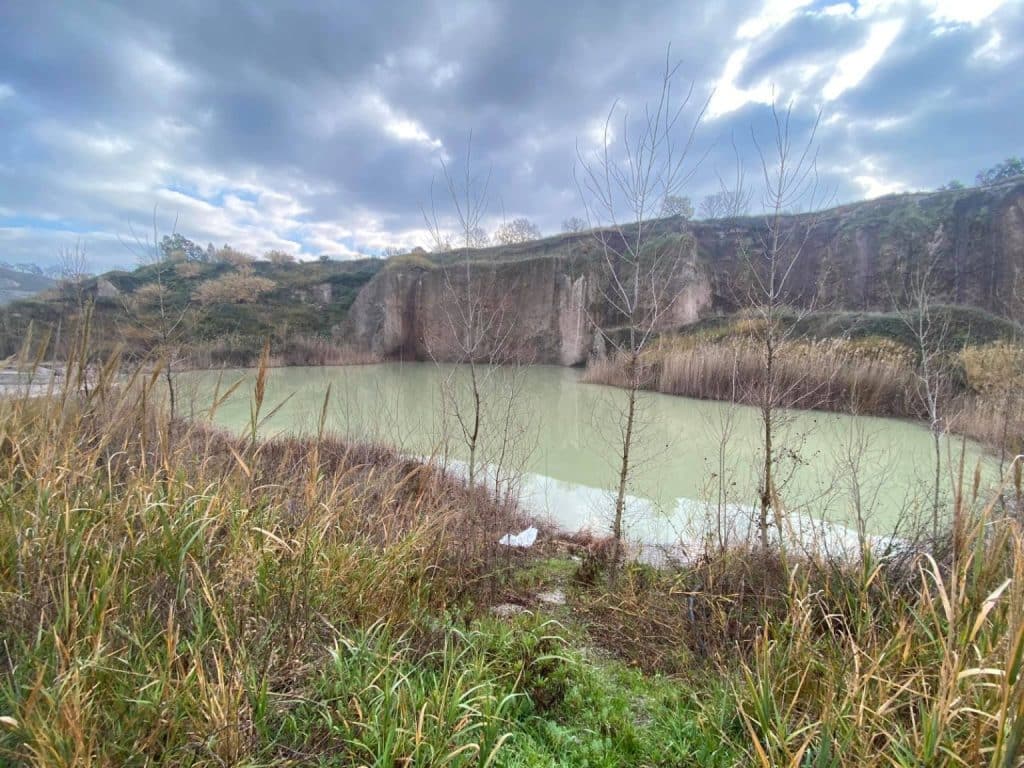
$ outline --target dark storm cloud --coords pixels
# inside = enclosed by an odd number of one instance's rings
[[[707,156],[688,191],[696,198],[714,189],[716,170],[731,174],[733,135],[751,164],[750,127],[766,128],[766,84],[775,83],[780,98],[794,100],[794,121],[806,127],[823,107],[822,168],[845,200],[890,189],[934,186],[1020,150],[1013,125],[1024,100],[1018,83],[1020,7],[960,19],[930,2],[825,7],[755,0],[739,3],[630,3],[470,2],[324,3],[178,3],[5,4],[0,14],[0,261],[47,260],[76,236],[89,242],[97,268],[131,259],[116,240],[151,223],[154,204],[164,229],[177,217],[179,230],[200,241],[228,242],[255,251],[277,246],[306,254],[372,252],[390,243],[427,244],[420,211],[444,157],[457,165],[473,132],[474,157],[492,173],[491,226],[503,213],[530,216],[547,232],[581,209],[571,175],[577,145],[586,153],[613,101],[635,116],[655,93],[668,42],[685,78],[694,80],[694,107],[719,88],[696,151]],[[899,25],[899,33],[877,61],[848,66],[835,81],[843,57],[861,50],[884,24]]]

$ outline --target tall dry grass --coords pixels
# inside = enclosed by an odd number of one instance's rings
[[[906,550],[881,558],[866,549],[859,560],[827,560],[819,556],[752,549],[709,550],[696,561],[664,571],[638,565],[628,568],[614,590],[583,589],[579,608],[597,642],[629,663],[654,672],[681,674],[706,691],[703,720],[715,729],[722,746],[746,757],[735,764],[763,766],[984,766],[1008,768],[1024,765],[1024,528],[994,500],[982,504],[960,478],[950,537],[925,549]],[[729,687],[725,701],[714,696],[716,679]]]
[[[160,371],[122,373],[114,360],[84,379],[79,378],[43,397],[0,398],[0,758],[2,764],[45,766],[302,764],[328,758],[350,765],[391,754],[396,764],[414,758],[456,765],[478,765],[500,743],[503,699],[474,678],[451,672],[474,647],[444,631],[435,635],[429,616],[455,615],[486,590],[496,538],[512,524],[513,511],[496,505],[489,496],[384,448],[351,445],[323,433],[308,439],[255,440],[258,426],[272,407],[263,401],[267,368],[260,368],[253,398],[252,435],[232,436],[197,424],[168,423],[161,405]],[[420,659],[435,658],[448,678],[430,663],[416,677],[410,674]],[[324,671],[344,665],[345,678]]]
[[[313,335],[295,334],[274,348],[267,362],[270,367],[305,366],[362,365],[382,362],[381,356],[333,338]],[[194,369],[236,368],[253,366],[257,363],[262,341],[251,337],[229,334],[212,341],[191,343],[183,352],[179,365]]]
[[[833,340],[788,342],[777,352],[775,389],[779,406],[875,414],[889,416],[918,416],[921,409],[914,396],[915,381],[912,366],[904,349],[898,345],[879,342],[870,346],[837,339]],[[762,351],[750,341],[737,340],[732,342],[657,346],[647,355],[646,388],[659,392],[690,397],[748,403],[757,403],[763,375]],[[622,366],[618,360],[606,359],[589,366],[584,378],[589,382],[621,386]]]
[[[880,339],[858,340],[833,339],[816,341],[798,340],[785,343],[776,354],[773,398],[776,406],[917,419],[926,418],[911,350],[899,344]],[[1024,449],[1024,348],[1003,341],[983,346],[969,346],[947,360],[947,393],[940,408],[942,429],[976,439],[1008,459]],[[723,341],[679,340],[663,342],[645,354],[643,380],[645,389],[675,395],[748,404],[759,404],[764,381],[762,351],[751,341],[735,338]],[[613,357],[592,361],[583,377],[587,382],[625,387],[624,364]]]

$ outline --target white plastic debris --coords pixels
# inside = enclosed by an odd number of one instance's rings
[[[516,604],[506,603],[490,607],[490,612],[494,615],[500,618],[510,618],[519,614],[525,612],[525,608]]]
[[[529,548],[535,543],[538,533],[538,528],[531,526],[517,534],[506,534],[499,540],[499,544],[517,548]]]

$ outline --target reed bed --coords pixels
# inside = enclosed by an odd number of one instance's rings
[[[894,416],[920,416],[921,408],[914,395],[915,382],[913,368],[904,349],[895,344],[881,342],[874,346],[834,340],[790,342],[779,349],[775,367],[774,398],[777,406]],[[674,395],[746,403],[758,403],[763,382],[763,352],[751,342],[741,340],[724,343],[704,343],[693,345],[667,345],[653,349],[647,356],[644,380],[647,389]],[[588,367],[584,380],[616,386],[623,386],[623,367],[616,359],[606,359]]]
[[[270,367],[307,366],[362,365],[382,362],[382,358],[368,350],[325,336],[296,334],[274,347],[266,363]],[[193,343],[185,350],[180,364],[192,369],[211,369],[227,367],[249,367],[258,363],[262,340],[240,335],[226,335],[213,341]]]
[[[882,339],[847,340],[832,339],[815,341],[799,340],[784,343],[778,350],[770,396],[774,406],[925,420],[927,414],[911,351],[900,344]],[[1003,341],[988,345],[968,347],[944,361],[943,395],[940,411],[942,429],[977,440],[1007,459],[1024,451],[1024,397],[1019,396],[1024,384],[1024,349]],[[645,389],[674,395],[756,405],[763,401],[765,385],[763,350],[750,341],[732,338],[726,341],[679,339],[666,341],[652,348],[644,357],[641,378]],[[584,381],[625,388],[625,364],[611,356],[591,363],[584,374]]]

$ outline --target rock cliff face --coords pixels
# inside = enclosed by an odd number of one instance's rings
[[[357,343],[384,357],[447,361],[464,359],[472,342],[466,342],[466,314],[470,308],[476,313],[486,338],[477,357],[485,360],[494,340],[501,339],[501,358],[567,365],[584,364],[596,346],[591,316],[601,312],[600,275],[593,265],[572,264],[554,256],[512,261],[473,263],[467,271],[464,265],[406,266],[383,269],[359,294],[349,314],[349,332]],[[666,329],[694,322],[710,307],[711,287],[702,271],[691,267],[676,278],[678,297],[661,326]]]
[[[591,317],[615,325],[602,294],[604,275],[594,232],[559,236],[512,247],[483,249],[466,254],[454,253],[389,264],[361,289],[348,316],[348,330],[354,341],[380,355],[408,359],[455,360],[464,357],[460,308],[472,307],[489,319],[491,333],[503,335],[507,353],[531,361],[571,365],[584,363],[597,347]],[[802,244],[797,268],[793,274],[793,301],[829,309],[888,310],[918,272],[930,266],[937,301],[975,306],[1020,320],[1024,294],[1024,179],[992,187],[946,192],[895,196],[784,219],[789,242]],[[671,290],[677,297],[662,322],[661,330],[685,326],[711,314],[738,309],[750,273],[749,254],[756,253],[765,231],[765,222],[756,216],[738,219],[688,223],[669,218],[652,223],[652,236],[686,243],[685,268],[675,277]]]

